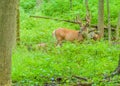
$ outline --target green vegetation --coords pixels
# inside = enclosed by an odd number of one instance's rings
[[[85,13],[86,13],[84,4],[82,0],[73,0],[73,7],[72,12],[69,8],[69,0],[44,0],[40,8],[36,8],[35,5],[35,0],[21,0],[20,7],[20,27],[21,45],[16,48],[13,52],[12,63],[12,78],[13,82],[17,85],[23,84],[25,86],[44,86],[43,84],[52,82],[52,80],[57,80],[55,79],[61,78],[62,82],[61,86],[67,86],[73,85],[79,81],[79,79],[74,78],[71,76],[76,76],[85,77],[89,79],[88,83],[89,82],[94,82],[93,86],[116,86],[119,82],[120,84],[120,78],[119,76],[115,76],[110,82],[104,81],[106,82],[100,82],[104,77],[106,75],[110,75],[111,72],[117,67],[119,54],[120,54],[120,46],[118,45],[110,45],[109,46],[108,41],[103,40],[105,41],[96,42],[92,40],[85,41],[82,43],[73,43],[65,42],[62,47],[56,47],[54,46],[55,40],[52,36],[52,31],[56,29],[56,28],[63,27],[73,29],[79,29],[79,26],[74,24],[64,22],[60,22],[52,20],[39,19],[28,17],[31,15],[37,15],[48,16],[56,18],[65,19],[69,19],[73,20],[78,13],[83,19],[85,17]],[[110,1],[111,7],[111,23],[116,26],[118,12],[120,7],[119,0],[112,0]],[[95,0],[90,0],[89,4],[92,16],[92,22],[93,24],[97,24],[97,6],[98,2]],[[47,43],[47,46],[39,49],[35,45],[39,43]],[[106,18],[108,17],[105,17],[105,22],[106,24]],[[105,16],[106,16],[106,10],[105,12]]]

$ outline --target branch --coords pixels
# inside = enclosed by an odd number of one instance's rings
[[[87,81],[89,80],[83,77],[73,75],[72,77],[82,80]]]
[[[31,16],[29,17],[38,18],[49,19],[58,21],[62,21],[75,24],[79,24],[80,26],[81,22],[79,21],[74,21],[70,20],[60,19],[53,18],[42,16]],[[97,28],[99,27],[97,25],[91,24],[90,27],[98,29]],[[115,30],[115,26],[112,26],[111,30],[112,28],[113,32]],[[105,25],[104,28],[104,29],[108,29]],[[83,19],[84,21],[86,20],[84,19]]]
[[[78,24],[80,23],[78,21],[74,21],[61,19],[52,18],[48,17],[40,16],[29,16],[32,17],[37,18],[50,19],[58,21],[62,21],[71,23]]]

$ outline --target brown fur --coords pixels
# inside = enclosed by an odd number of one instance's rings
[[[53,34],[57,40],[57,45],[61,45],[62,41],[64,40],[72,42],[76,40],[79,41],[83,41],[84,37],[83,36],[80,32],[76,30],[72,30],[63,28],[60,28],[56,30],[53,32]]]

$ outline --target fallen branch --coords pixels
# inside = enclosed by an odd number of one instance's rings
[[[88,81],[88,79],[83,77],[73,75],[72,77],[76,78],[81,80]]]
[[[49,19],[58,21],[62,21],[75,24],[81,24],[79,23],[81,22],[77,21],[73,20],[75,21],[62,19],[53,18],[42,16],[31,16],[29,17],[38,18]],[[91,24],[90,27],[97,29],[99,27],[97,25]],[[115,31],[115,26],[111,26],[112,31]],[[104,29],[108,30],[109,29],[105,26],[104,25]],[[83,19],[84,21],[86,20],[84,19]]]
[[[72,75],[72,77],[80,80],[76,85],[72,85],[75,86],[92,86],[93,82],[87,82],[89,80],[87,78],[74,75]],[[85,81],[85,82],[81,82],[81,80]]]
[[[76,85],[73,86],[92,86],[93,83],[83,83],[80,82]]]
[[[61,19],[52,18],[43,16],[29,16],[32,17],[37,18],[50,19],[58,21],[62,21],[71,23],[78,24],[80,23],[76,21],[67,20]]]

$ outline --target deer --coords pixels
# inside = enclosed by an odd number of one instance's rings
[[[63,41],[64,40],[72,42],[76,40],[79,41],[83,41],[84,38],[80,32],[76,30],[72,30],[64,28],[58,28],[57,30],[53,31],[53,35],[57,40],[56,46],[57,45],[61,45]]]
[[[52,35],[54,36],[52,37],[55,37],[57,41],[56,45],[62,46],[61,45],[64,40],[67,41],[68,41],[72,42],[76,40],[76,41],[80,42],[84,40],[86,38],[88,30],[87,29],[88,25],[89,27],[89,23],[90,21],[88,17],[86,17],[86,21],[87,21],[85,25],[83,24],[82,23],[80,19],[77,19],[80,17],[76,17],[76,21],[78,22],[81,27],[81,30],[73,30],[65,28],[59,28],[53,31]]]

